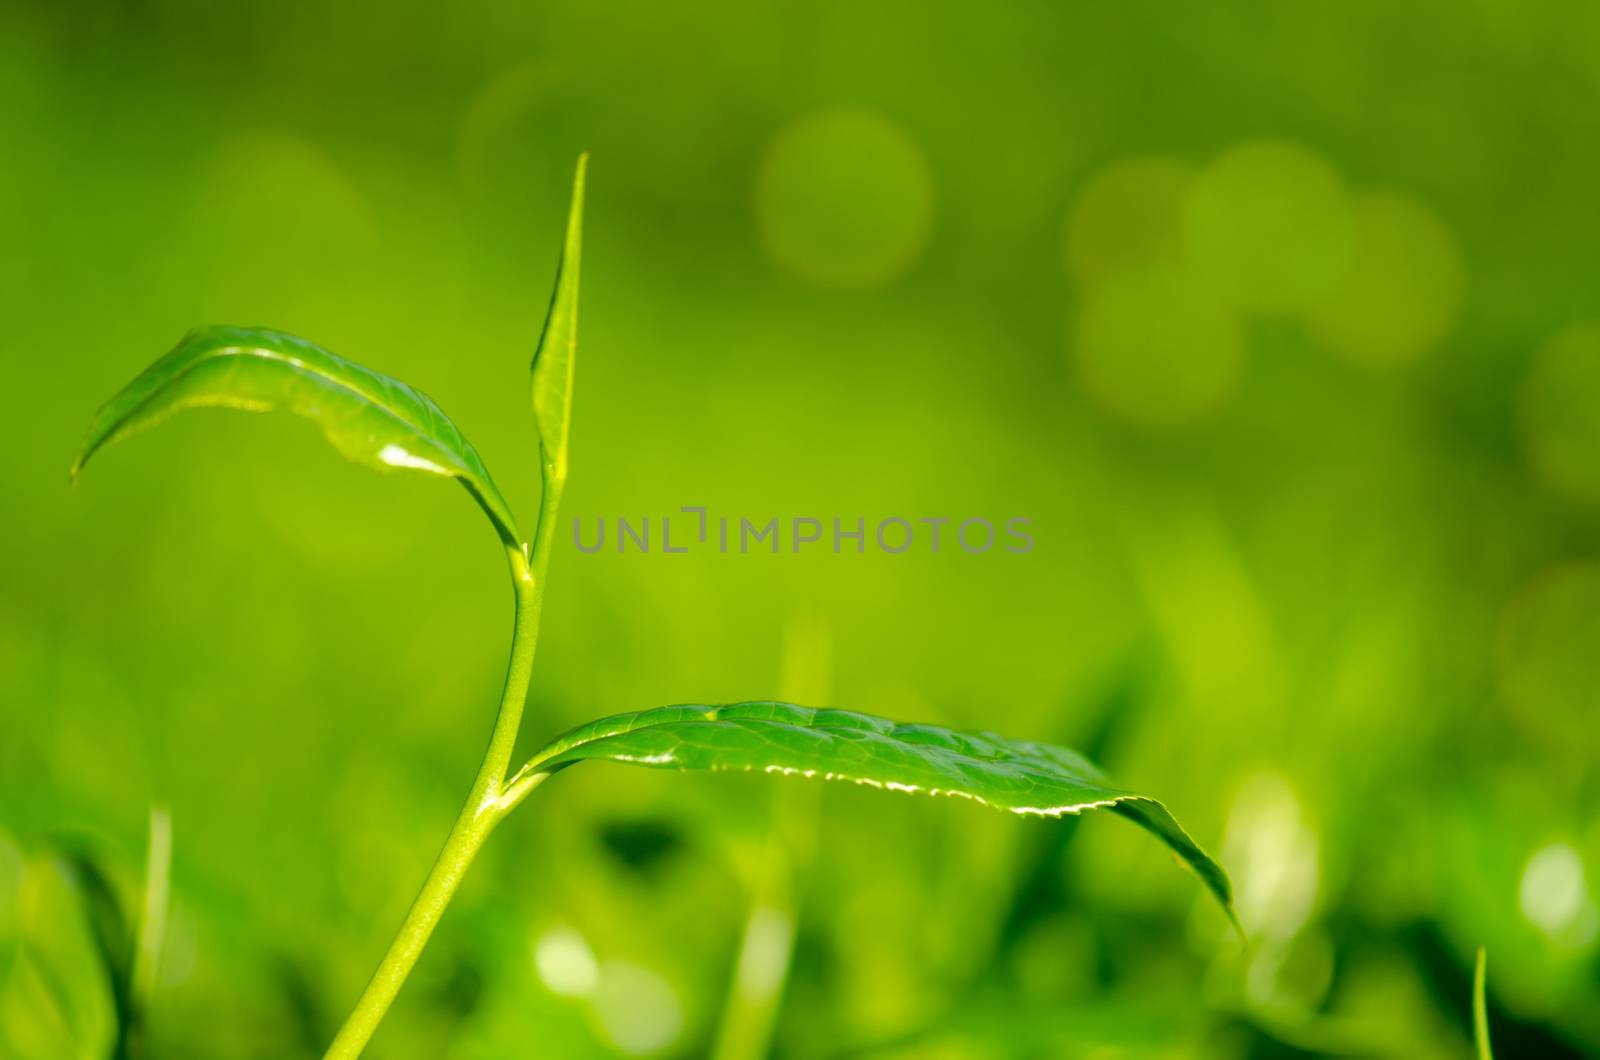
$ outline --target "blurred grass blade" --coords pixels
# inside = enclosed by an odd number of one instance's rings
[[[127,1055],[122,1047],[131,1021],[130,985],[131,941],[123,894],[100,857],[83,845],[73,843],[66,845],[52,844],[52,855],[70,870],[71,879],[81,898],[81,903],[110,985],[118,1029],[117,1044],[112,1056],[119,1060]]]
[[[170,815],[164,807],[153,807],[150,811],[142,909],[134,946],[130,1000],[133,1019],[142,1022],[155,989],[166,933],[170,896],[170,878],[172,839]]]
[[[1166,843],[1200,878],[1233,919],[1230,884],[1224,870],[1189,837],[1160,802],[1117,786],[1082,755],[1062,747],[959,732],[931,725],[902,724],[855,712],[811,709],[771,700],[719,706],[671,706],[606,718],[572,730],[547,746],[519,775],[546,774],[582,760],[603,760],[682,770],[749,771],[850,781],[896,792],[957,796],[1018,814],[1055,817],[1103,807],[1131,819]]]
[[[1478,1060],[1493,1060],[1489,1034],[1486,1000],[1486,951],[1481,945],[1477,951],[1473,990],[1473,1010],[1474,1036]]]
[[[583,153],[577,162],[564,246],[544,327],[531,366],[532,403],[540,439],[544,491],[541,498],[540,529],[553,519],[567,475],[569,434],[577,327],[585,181],[588,156]]]
[[[216,326],[193,330],[170,352],[155,362],[100,409],[71,472],[73,479],[99,448],[157,424],[178,411],[199,407],[223,407],[254,411],[287,410],[317,422],[330,442],[347,458],[380,469],[407,469],[456,478],[475,497],[508,547],[523,547],[513,516],[476,451],[432,400],[416,389],[337,356],[305,340],[269,329]]]

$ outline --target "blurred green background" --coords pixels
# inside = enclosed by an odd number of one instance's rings
[[[0,4],[0,497],[0,1055],[92,1055],[108,1020],[59,850],[87,851],[125,893],[137,889],[151,804],[173,819],[173,918],[147,1033],[155,1057],[288,1057],[317,1053],[357,995],[445,834],[486,739],[509,640],[510,601],[494,536],[458,489],[343,464],[302,421],[201,412],[104,455],[72,492],[64,473],[95,406],[198,323],[270,324],[424,388],[463,426],[523,514],[538,496],[525,373],[552,279],[573,159],[593,151],[568,517],[658,516],[695,503],[732,516],[1032,518],[1032,554],[586,555],[558,546],[524,744],[594,716],[661,703],[779,697],[1071,743],[1167,804],[1232,872],[1252,947],[1243,952],[1199,887],[1149,838],[1113,818],[1054,823],[843,788],[589,766],[548,784],[492,840],[373,1047],[379,1057],[757,1056],[874,1058],[1467,1056],[1470,957],[1484,943],[1500,1056],[1600,1056],[1600,208],[1600,9],[1588,3],[753,5],[85,2]]]

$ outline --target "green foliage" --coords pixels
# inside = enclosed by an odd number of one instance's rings
[[[517,620],[502,705],[478,777],[432,871],[363,995],[326,1054],[331,1059],[359,1056],[404,983],[470,863],[498,821],[551,772],[580,760],[599,759],[681,769],[756,771],[849,780],[893,791],[959,796],[1016,813],[1056,817],[1104,807],[1130,818],[1159,838],[1195,870],[1232,918],[1230,886],[1222,868],[1196,845],[1159,802],[1115,785],[1077,751],[834,710],[819,711],[777,702],[751,702],[719,707],[672,707],[604,719],[560,737],[520,773],[507,777],[507,757],[516,737],[533,657],[554,518],[566,479],[576,335],[586,157],[579,157],[566,237],[545,327],[532,363],[532,402],[540,438],[543,482],[535,556],[528,556],[507,505],[475,450],[431,399],[411,388],[290,335],[265,329],[216,327],[194,331],[108,402],[96,417],[72,475],[103,445],[156,424],[181,409],[204,406],[290,411],[316,422],[341,454],[371,467],[409,469],[455,477],[478,499],[510,551]],[[152,871],[146,925],[165,900],[166,876]],[[150,945],[140,941],[138,981],[148,990]]]
[[[607,969],[647,973],[676,1006],[653,1057],[705,1056],[734,991],[741,923],[791,916],[792,956],[770,1038],[776,1055],[903,1057],[1124,1056],[1238,1060],[1301,1053],[1459,1060],[1472,1054],[1472,945],[1496,951],[1488,1011],[1496,1056],[1600,1057],[1600,724],[1600,299],[1598,5],[1589,0],[1523,4],[1090,5],[665,4],[533,4],[0,3],[0,293],[7,382],[0,399],[0,823],[30,854],[63,828],[137,849],[148,803],[169,803],[178,829],[171,938],[149,1028],[156,1057],[306,1057],[326,1043],[425,874],[482,745],[509,630],[490,538],[450,484],[356,469],[302,419],[200,411],[93,460],[78,490],[61,481],[95,407],[199,322],[270,323],[422,387],[469,436],[531,544],[538,484],[526,369],[549,299],[577,151],[594,151],[570,465],[519,765],[552,735],[604,714],[673,702],[777,698],[1058,742],[1162,801],[1228,870],[1253,948],[1241,954],[1162,845],[1102,814],[1044,822],[842,785],[585,766],[533,793],[463,886],[372,1048],[387,1060],[611,1059],[645,1018]],[[683,503],[731,515],[868,516],[867,554],[659,556],[659,516]],[[1026,557],[925,551],[885,555],[870,540],[874,516],[997,516],[1032,515],[1038,546]],[[576,552],[570,521],[652,515],[652,555]],[[551,931],[595,969],[566,994],[529,957]],[[1240,309],[1218,287],[1263,299],[1330,283],[1293,312]],[[1338,208],[1282,148],[1343,184]],[[612,835],[653,837],[648,860]]]
[[[1103,807],[1131,819],[1166,843],[1204,882],[1231,917],[1231,890],[1224,870],[1192,840],[1160,802],[1117,786],[1097,767],[1076,751],[1047,744],[1010,740],[991,734],[969,734],[927,724],[907,724],[845,710],[820,710],[774,701],[757,701],[718,706],[679,705],[623,714],[586,724],[554,740],[524,767],[524,773],[551,773],[579,761],[599,760],[678,770],[743,771],[853,782],[892,792],[954,796],[1021,815],[1060,817]]]
[[[256,411],[286,410],[313,420],[341,453],[353,461],[384,470],[402,469],[457,478],[478,501],[507,546],[518,547],[522,541],[509,507],[474,448],[431,398],[414,388],[335,355],[304,339],[264,328],[217,326],[195,329],[100,408],[71,471],[73,480],[98,449],[155,425],[183,409],[217,407]]]

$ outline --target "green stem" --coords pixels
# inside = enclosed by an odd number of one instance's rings
[[[352,1060],[360,1055],[406,980],[476,854],[500,820],[521,799],[502,801],[505,778],[521,719],[532,670],[542,599],[542,579],[537,580],[522,549],[508,549],[515,594],[516,614],[511,653],[500,707],[485,755],[467,799],[415,901],[360,998],[325,1055],[325,1060]]]

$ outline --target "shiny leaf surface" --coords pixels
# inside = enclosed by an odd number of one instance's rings
[[[331,443],[348,459],[384,470],[403,469],[456,478],[475,497],[508,547],[522,546],[512,513],[476,451],[431,398],[410,386],[342,358],[302,338],[263,328],[215,326],[192,330],[175,348],[150,366],[99,410],[71,472],[74,479],[90,458],[104,446],[155,425],[181,410],[200,407],[221,407],[255,411],[291,411],[317,423]]]
[[[1197,874],[1232,918],[1231,888],[1224,870],[1189,837],[1161,802],[1117,786],[1089,760],[1072,750],[1052,745],[1006,739],[990,734],[968,734],[926,724],[904,724],[850,711],[813,709],[780,702],[763,701],[717,706],[672,706],[614,716],[579,727],[551,742],[522,772],[552,772],[581,760],[603,760],[679,770],[745,771],[847,781],[901,793],[954,796],[1018,814],[1056,817],[1104,808],[1130,819],[1160,839]]]

